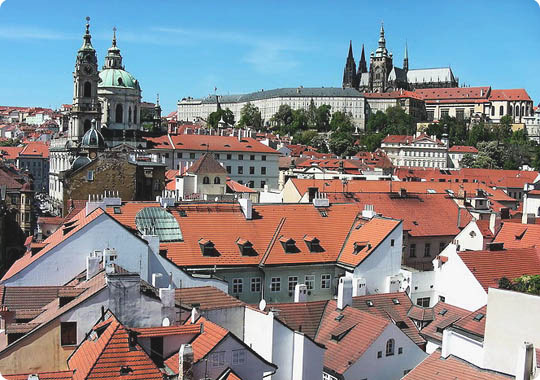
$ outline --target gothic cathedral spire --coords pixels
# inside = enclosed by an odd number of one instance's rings
[[[403,70],[405,70],[407,72],[409,69],[408,49],[407,43],[406,42],[405,51],[403,65]]]
[[[358,67],[358,73],[359,77],[362,73],[366,73],[368,72],[367,67],[366,59],[365,57],[364,44],[362,44],[362,49],[361,56]]]
[[[344,88],[356,88],[356,64],[354,59],[352,45],[352,41],[350,41],[349,50],[344,70],[342,86]]]

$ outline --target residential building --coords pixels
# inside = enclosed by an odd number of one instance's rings
[[[366,92],[364,96],[366,100],[366,110],[367,120],[378,112],[385,112],[390,107],[400,107],[417,122],[426,120],[427,118],[425,103],[421,96],[414,92],[401,89],[390,92],[376,92],[370,93]]]
[[[0,203],[13,220],[27,236],[31,234],[35,225],[35,216],[33,211],[34,193],[32,181],[25,173],[20,171],[13,167],[7,166],[0,163]]]
[[[226,193],[227,185],[227,170],[215,159],[211,153],[205,153],[196,161],[182,173],[174,178],[175,190],[177,199],[206,199],[213,196],[222,196]]]
[[[49,188],[49,148],[46,144],[38,142],[29,142],[18,154],[17,163],[17,167],[22,170],[28,170],[32,176],[35,191],[40,192],[47,193]]]
[[[330,105],[332,112],[340,111],[351,114],[353,122],[357,129],[363,130],[365,123],[365,102],[363,94],[358,90],[351,88],[335,88],[329,87],[307,88],[301,86],[296,88],[284,88],[258,91],[253,93],[233,95],[210,95],[206,98],[198,99],[187,97],[178,102],[178,110],[177,117],[180,122],[193,122],[207,119],[209,115],[220,107],[224,109],[229,108],[233,113],[236,121],[240,120],[240,111],[248,102],[260,110],[263,123],[269,125],[272,117],[279,109],[280,105],[289,105],[293,110],[302,109],[308,109],[312,101],[316,107],[323,105]]]
[[[527,133],[528,138],[540,144],[540,109],[537,107],[533,107],[534,112],[521,118],[524,124],[524,127]]]
[[[422,133],[418,133],[414,136],[398,135],[390,135],[384,138],[381,143],[381,148],[392,162],[393,166],[401,166],[435,168],[443,169],[448,167],[448,140],[441,141],[434,136],[428,136]]]
[[[469,146],[463,146],[455,145],[448,149],[449,168],[454,168],[459,169],[462,167],[461,162],[463,158],[466,154],[471,155],[472,157],[476,157],[479,151],[475,147]]]

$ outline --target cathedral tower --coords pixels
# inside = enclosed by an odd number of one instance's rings
[[[83,37],[83,44],[78,51],[76,60],[75,69],[73,74],[74,82],[73,106],[71,114],[72,117],[70,122],[69,137],[78,140],[92,127],[92,120],[96,120],[98,130],[101,117],[101,108],[98,100],[97,89],[99,80],[99,76],[96,52],[91,43],[91,37],[89,29],[89,18],[87,16],[86,31]]]
[[[356,69],[356,65],[353,54],[352,45],[352,41],[350,41],[349,51],[344,70],[342,86],[344,88],[355,88],[358,86],[357,81]]]
[[[406,43],[405,50],[403,65],[403,69],[406,73],[409,69],[408,50],[408,47]]]
[[[375,53],[372,52],[370,58],[370,92],[385,92],[388,86],[388,76],[392,70],[393,66],[393,60],[392,53],[388,53],[386,46],[384,27],[382,23],[380,33],[380,37],[378,43],[378,47]]]
[[[358,67],[358,75],[361,75],[362,73],[366,73],[368,72],[366,60],[365,56],[364,45],[362,45],[361,59],[360,59]]]

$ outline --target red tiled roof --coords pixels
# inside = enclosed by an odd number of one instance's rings
[[[486,319],[487,317],[487,304],[477,310],[464,316],[454,323],[454,326],[483,338],[484,336]],[[484,316],[480,319],[475,321],[475,317],[479,316],[480,313]]]
[[[490,239],[494,237],[493,233],[490,228],[490,221],[488,220],[478,220],[474,223],[476,223],[483,237],[487,239]]]
[[[519,100],[532,101],[529,96],[525,89],[502,89],[500,90],[492,90],[489,99],[490,101],[501,100],[510,101],[515,100]]]
[[[382,141],[382,143],[408,143],[412,141],[413,137],[414,136],[402,135],[387,135]]]
[[[280,153],[252,138],[246,138],[238,139],[237,137],[227,136],[181,134],[183,135],[171,135],[170,138],[172,139],[175,149],[180,150],[210,151],[213,152],[250,152],[257,153],[280,154]]]
[[[226,182],[228,188],[234,193],[256,193],[257,191],[253,189],[239,183],[229,178],[228,178]]]
[[[4,146],[0,146],[0,158],[4,159],[5,160],[16,160],[19,154],[25,147],[23,146],[12,147]]]
[[[70,380],[74,378],[72,376],[74,371],[68,370],[64,371],[50,372],[40,372],[36,374],[39,376],[39,380]],[[23,374],[1,375],[7,380],[28,380],[29,376],[36,373],[29,373],[27,374]]]
[[[137,337],[140,338],[161,337],[164,336],[191,334],[197,334],[201,332],[201,325],[181,325],[179,326],[153,327],[137,328],[130,329],[138,333]]]
[[[441,358],[441,350],[436,350],[410,372],[401,379],[404,380],[424,380],[428,379],[449,380],[505,380],[513,377],[504,375],[491,371],[481,369],[463,360],[451,355],[446,358]]]
[[[76,369],[73,380],[97,379],[113,379],[126,380],[131,379],[162,380],[163,376],[160,370],[141,347],[137,344],[131,348],[129,342],[129,331],[112,315],[109,319],[94,326],[93,330],[94,334],[89,335],[74,352],[68,360],[68,364],[71,369]],[[122,368],[127,369],[127,373],[123,376],[120,372]]]
[[[17,173],[7,168],[3,167],[0,166],[0,185],[4,185],[9,190],[18,190],[22,188],[23,184],[16,179],[20,176]]]
[[[225,168],[217,161],[214,158],[212,154],[208,152],[204,154],[190,166],[187,170],[188,173],[199,174],[226,174],[227,172]]]
[[[432,339],[442,344],[442,330],[443,330],[461,318],[464,317],[470,313],[469,311],[440,301],[432,308],[434,320],[428,325],[421,330],[421,335]]]
[[[46,144],[39,142],[31,142],[25,147],[20,153],[19,151],[19,156],[38,156],[44,158],[48,158],[49,156],[49,146]]]
[[[223,373],[216,378],[216,380],[242,380],[231,368],[227,368]]]
[[[174,149],[174,146],[171,145],[171,142],[168,135],[162,135],[164,136],[154,137],[145,137],[144,139],[148,141],[150,143],[150,147],[156,149]]]
[[[328,301],[324,300],[322,301],[301,302],[289,303],[278,303],[268,304],[266,311],[274,310],[276,317],[292,329],[298,331],[302,332],[312,339],[315,339],[326,305]]]
[[[63,290],[65,289],[74,290],[77,295],[82,293],[83,289],[75,289],[74,287],[52,286],[1,286],[0,294],[3,298],[0,298],[1,305],[12,311],[23,309],[35,310],[42,308],[57,298],[64,295]]]
[[[422,96],[416,92],[404,90],[398,90],[400,91],[395,91],[383,93],[363,93],[364,98],[393,98],[397,99],[402,98],[412,98],[420,100],[424,100]]]
[[[442,100],[450,100],[454,102],[467,102],[473,100],[478,100],[487,101],[488,95],[491,88],[487,86],[482,87],[470,87],[448,88],[417,89],[414,91],[428,103],[436,102]]]
[[[212,286],[205,286],[203,287],[181,288],[175,288],[175,297],[176,303],[184,307],[189,308],[194,304],[199,304],[199,309],[204,311],[205,310],[219,309],[223,308],[243,306],[245,305],[243,302],[232,296]]]
[[[505,248],[516,248],[535,247],[540,245],[540,225],[536,224],[506,223],[504,223],[493,241],[503,243]]]
[[[535,275],[540,274],[540,248],[513,248],[500,251],[469,251],[459,252],[458,254],[470,271],[486,291],[491,287],[498,288],[498,283],[501,278],[505,277],[512,280],[523,275]]]
[[[469,146],[457,145],[455,145],[448,149],[449,154],[450,153],[478,153],[478,151],[475,147]]]
[[[346,307],[342,310],[337,309],[336,301],[332,300],[327,303],[315,341],[325,346],[326,350],[324,358],[324,367],[332,370],[339,374],[342,374],[361,357],[364,353],[386,328],[391,323],[387,320],[359,310],[353,307]],[[334,339],[337,335],[342,339]],[[336,319],[339,315],[344,317]]]
[[[38,219],[37,223],[40,224],[48,224],[59,225],[63,223],[64,219],[65,218],[59,217],[47,217],[40,216]]]

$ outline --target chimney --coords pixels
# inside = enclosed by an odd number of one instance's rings
[[[192,303],[191,318],[191,322],[192,324],[196,323],[196,322],[201,315],[200,310],[199,311],[200,304],[196,303],[194,303],[193,305]]]
[[[494,236],[495,235],[499,232],[499,231],[501,227],[501,219],[496,213],[492,213],[491,215],[490,213],[490,220],[489,227]]]
[[[295,285],[294,294],[294,301],[295,303],[302,302],[306,302],[307,300],[307,286],[304,284],[297,284]]]
[[[163,321],[162,325],[164,326],[175,325],[177,321],[177,316],[175,304],[175,289],[170,287],[166,288],[159,288],[159,296],[162,304],[161,307],[161,320]]]
[[[347,306],[352,305],[352,295],[353,291],[352,286],[352,278],[348,277],[340,277],[338,286],[337,309],[343,310]]]
[[[246,220],[251,220],[252,218],[252,203],[251,199],[247,198],[241,198],[238,200]]]
[[[353,278],[352,284],[353,286],[352,295],[353,297],[362,296],[366,295],[366,280],[363,278]]]
[[[149,321],[145,318],[141,317],[141,313],[134,313],[133,310],[143,310],[141,291],[141,280],[139,274],[135,273],[106,273],[106,279],[110,311],[115,314],[119,321],[124,325],[135,328],[144,326]]]
[[[107,274],[114,273],[114,267],[113,265],[117,258],[118,257],[115,249],[113,248],[106,248],[103,253],[104,261],[104,266]]]
[[[160,240],[158,236],[156,235],[148,234],[144,234],[143,236],[142,234],[142,239],[146,240],[148,244],[148,246],[156,256],[159,255],[159,248]]]
[[[100,270],[100,266],[99,266],[101,258],[100,256],[101,252],[99,251],[93,251],[86,259],[86,279],[87,281],[94,277],[99,271]]]
[[[194,355],[192,347],[190,344],[182,344],[179,351],[179,367],[178,380],[194,380],[193,367]]]
[[[374,211],[374,205],[365,204],[364,208],[362,211],[362,217],[367,219],[371,219],[378,214]]]
[[[516,366],[516,371],[515,380],[528,380],[532,379],[535,374],[536,367],[535,358],[535,353],[533,344],[528,342],[524,342],[521,346],[519,350],[518,355]]]

